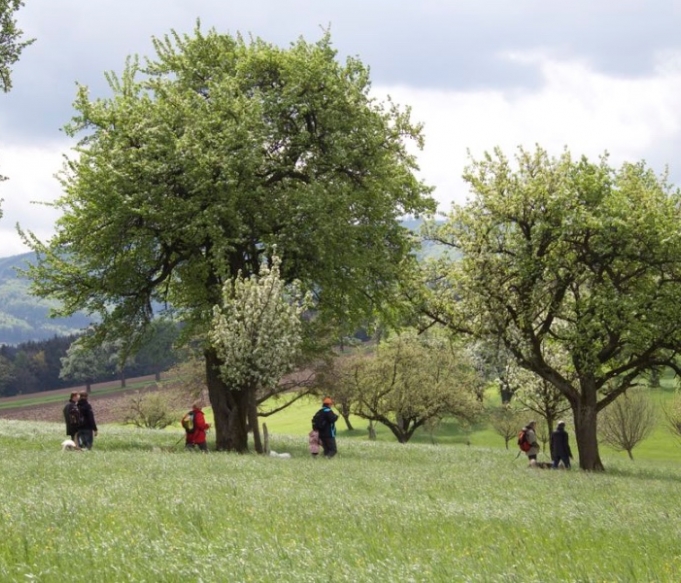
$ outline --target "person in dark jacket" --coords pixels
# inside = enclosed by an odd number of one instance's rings
[[[572,458],[572,454],[569,442],[568,434],[565,430],[565,421],[559,421],[556,428],[552,433],[550,439],[550,448],[553,464],[553,468],[558,468],[561,461],[566,469],[570,469],[570,458]]]
[[[69,400],[65,406],[64,405],[63,413],[66,426],[66,433],[77,445],[77,434],[81,425],[81,420],[80,411],[78,407],[78,403],[80,395],[79,392],[72,392]]]
[[[324,456],[330,458],[336,455],[337,451],[336,438],[336,430],[335,423],[338,419],[338,415],[332,411],[333,400],[329,397],[323,399],[322,407],[315,416],[317,420],[313,429],[317,429],[322,445]]]
[[[81,392],[78,402],[78,407],[80,411],[82,420],[80,428],[78,432],[78,445],[83,449],[92,449],[94,438],[98,432],[93,409],[88,400],[88,392]]]
[[[188,450],[193,450],[197,449],[208,454],[208,450],[206,438],[206,431],[210,428],[210,424],[206,423],[204,414],[202,410],[203,404],[202,400],[198,400],[193,403],[192,409],[193,415],[193,430],[186,433],[186,437],[185,448]]]

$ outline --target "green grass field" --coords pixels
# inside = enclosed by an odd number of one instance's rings
[[[660,433],[659,442],[671,450],[665,456],[647,456],[642,448],[635,462],[603,450],[607,473],[531,470],[489,430],[466,431],[446,423],[435,436],[420,435],[413,444],[397,445],[384,430],[375,443],[367,440],[366,423],[356,420],[356,430],[339,432],[339,455],[333,460],[309,458],[305,434],[317,403],[309,400],[267,419],[272,449],[293,454],[289,460],[250,455],[184,453],[179,428],[157,431],[103,425],[92,452],[60,452],[63,427],[57,424],[0,421],[0,448],[2,452],[0,519],[4,539],[0,548],[0,581],[77,582],[371,582],[394,581],[431,582],[636,582],[681,580],[681,467],[676,463],[680,447]]]

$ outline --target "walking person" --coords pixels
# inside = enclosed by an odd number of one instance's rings
[[[565,421],[558,421],[557,427],[552,433],[550,439],[550,450],[554,469],[558,468],[561,461],[566,469],[570,469],[571,465],[569,459],[573,457],[569,443],[569,438],[568,434],[565,430]]]
[[[206,437],[206,433],[210,426],[205,420],[205,416],[202,410],[203,405],[203,401],[199,399],[193,403],[192,409],[188,414],[191,418],[192,425],[191,430],[185,427],[186,433],[185,449],[191,451],[197,449],[202,452],[208,453]]]
[[[325,397],[322,403],[322,407],[314,416],[312,420],[312,427],[313,431],[317,431],[321,442],[324,456],[328,458],[335,456],[337,452],[336,437],[336,430],[335,423],[339,416],[332,411],[333,400],[329,397]]]
[[[90,450],[93,446],[94,438],[98,432],[93,409],[89,401],[87,392],[81,392],[79,398],[77,405],[81,415],[81,425],[78,434],[78,444],[80,448]]]
[[[534,467],[537,463],[537,456],[541,450],[539,442],[536,435],[536,421],[532,420],[524,427],[525,435],[525,439],[529,445],[529,448],[526,452],[530,465]]]
[[[78,445],[77,439],[77,435],[80,428],[82,420],[78,404],[80,393],[76,391],[70,393],[70,398],[63,409],[63,413],[66,426],[66,433],[75,444]]]

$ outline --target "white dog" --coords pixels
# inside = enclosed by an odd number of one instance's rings
[[[292,458],[290,453],[278,453],[275,451],[270,450],[269,455],[270,457],[286,459]]]
[[[76,451],[80,449],[74,441],[70,439],[67,439],[62,442],[61,447],[62,447],[62,451]]]

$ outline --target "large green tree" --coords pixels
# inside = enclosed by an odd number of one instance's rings
[[[603,470],[597,442],[597,414],[638,381],[648,369],[668,365],[678,372],[677,359],[681,345],[681,202],[678,192],[640,162],[613,169],[605,156],[596,164],[583,158],[575,160],[566,152],[554,159],[539,147],[534,151],[519,150],[514,164],[498,150],[471,164],[463,175],[473,191],[470,204],[455,207],[447,223],[430,236],[463,252],[461,261],[442,261],[435,270],[439,277],[431,288],[430,313],[435,319],[474,338],[499,340],[521,365],[552,384],[565,395],[572,409],[581,468],[589,470]],[[557,365],[545,357],[555,349],[568,356],[568,363]]]
[[[312,45],[301,39],[285,49],[254,39],[197,30],[190,36],[170,35],[154,41],[156,56],[142,64],[131,58],[121,76],[109,75],[112,97],[91,100],[86,87],[79,87],[75,108],[77,112],[66,132],[83,137],[60,177],[65,194],[53,205],[62,212],[54,235],[46,244],[27,232],[23,238],[37,253],[40,261],[30,272],[36,294],[61,299],[60,315],[82,310],[101,314],[100,336],[115,335],[132,342],[149,321],[154,300],[172,308],[185,324],[185,336],[206,335],[213,307],[221,302],[223,285],[241,273],[245,278],[258,271],[266,249],[275,244],[282,259],[281,275],[287,282],[296,279],[315,294],[317,321],[342,317],[345,325],[371,314],[391,292],[410,248],[408,235],[397,219],[405,214],[434,211],[430,189],[415,177],[416,163],[407,143],[422,146],[421,126],[411,123],[409,111],[371,97],[368,70],[356,57],[339,63],[328,34]],[[226,384],[220,375],[221,360],[215,349],[206,343],[207,386],[215,417],[217,448],[244,451],[246,438],[230,435],[229,420],[234,408],[246,405],[238,383]]]

